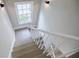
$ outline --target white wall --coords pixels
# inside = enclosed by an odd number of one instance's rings
[[[79,6],[79,1],[77,0],[50,0],[50,3],[48,7],[44,2],[44,0],[42,0],[41,11],[40,12],[39,21],[38,28],[49,32],[52,33],[57,33],[64,34],[68,35],[75,36],[79,37],[79,8],[78,10]],[[54,42],[56,45],[59,44],[59,40],[61,42],[62,40],[63,42],[63,39],[65,40],[64,41],[64,42],[60,48],[64,54],[65,53],[70,52],[72,49],[77,47],[78,49],[79,45],[78,43],[79,41],[73,40],[72,40],[65,38],[61,39],[63,38],[58,38],[60,37],[56,38],[57,39],[59,39],[55,41],[58,43],[56,43]]]
[[[18,25],[17,20],[16,12],[15,7],[15,2],[19,2],[28,1],[33,1],[34,3],[33,18],[32,20],[34,21],[32,23],[35,25],[37,25],[38,21],[38,17],[40,5],[40,0],[4,0],[4,1],[6,4],[6,8],[9,16],[12,24],[14,28],[25,26],[26,26],[26,24],[21,26],[22,25]]]
[[[12,49],[15,39],[15,34],[13,29],[11,25],[7,14],[5,10],[5,8],[0,8],[0,58],[5,58],[10,57]]]

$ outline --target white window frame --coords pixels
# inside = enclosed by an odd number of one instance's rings
[[[17,6],[19,4],[26,4],[24,3],[29,4],[27,3],[31,4],[32,4],[32,11],[31,18],[31,22],[27,23],[24,24],[28,24],[33,22],[33,12],[34,2],[32,1],[26,1],[22,2],[17,2],[15,3],[15,7],[17,19],[17,24],[20,25],[25,25],[23,24],[19,24],[19,18]]]

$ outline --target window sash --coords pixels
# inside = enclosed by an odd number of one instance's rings
[[[32,13],[32,10],[18,10],[18,14],[25,14]]]
[[[27,7],[25,8],[22,7],[18,9],[18,7],[17,10],[17,14],[18,22],[19,26],[21,24],[23,24],[32,22],[32,18],[33,8],[33,4],[31,3],[26,3],[27,4],[25,5],[30,4],[32,6],[28,8]],[[23,4],[17,3],[16,6],[17,7],[17,5],[24,5],[25,3]],[[25,18],[23,20],[19,17],[23,17]],[[25,20],[27,16],[27,18],[29,19]],[[20,13],[18,12],[23,11]],[[24,11],[25,10],[27,11]],[[25,15],[26,16],[24,16],[24,15]],[[24,20],[26,21],[23,21]],[[24,22],[25,22],[26,23],[24,23]]]

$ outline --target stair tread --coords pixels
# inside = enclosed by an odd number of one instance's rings
[[[33,57],[36,58],[52,58],[49,56],[44,55],[46,54],[40,54],[40,55]]]
[[[33,45],[28,47],[22,48],[16,51],[15,50],[12,52],[19,52],[25,50],[23,51],[27,50],[27,51],[31,49],[37,48],[37,47]]]
[[[41,51],[37,49],[38,50],[35,50],[29,53],[28,53],[25,54],[17,57],[21,58],[31,58],[37,55],[43,54],[42,53],[42,51]]]
[[[30,49],[28,48],[22,49],[24,50],[17,51],[12,53],[14,57],[15,56],[20,56],[27,53],[27,54],[33,51],[38,51],[36,50],[40,51],[38,49],[34,47],[35,48]]]
[[[15,47],[13,48],[13,52],[19,51],[23,49],[28,48],[32,46],[37,46],[32,42],[30,43],[21,45],[17,47]]]
[[[52,58],[49,56],[45,56],[48,54],[44,53],[46,54],[41,54],[44,52],[38,48],[35,44],[34,42],[30,42],[32,43],[25,44],[18,47],[14,47],[12,54],[12,57],[17,58]],[[56,54],[56,58],[60,57],[62,54],[62,52],[58,50],[56,50],[55,53]]]

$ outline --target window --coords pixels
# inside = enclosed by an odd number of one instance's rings
[[[31,23],[32,21],[32,12],[33,14],[32,10],[33,12],[32,7],[33,9],[32,5],[33,7],[32,3],[28,3],[24,2],[25,3],[16,3],[17,15],[18,20],[18,24],[22,24]]]

